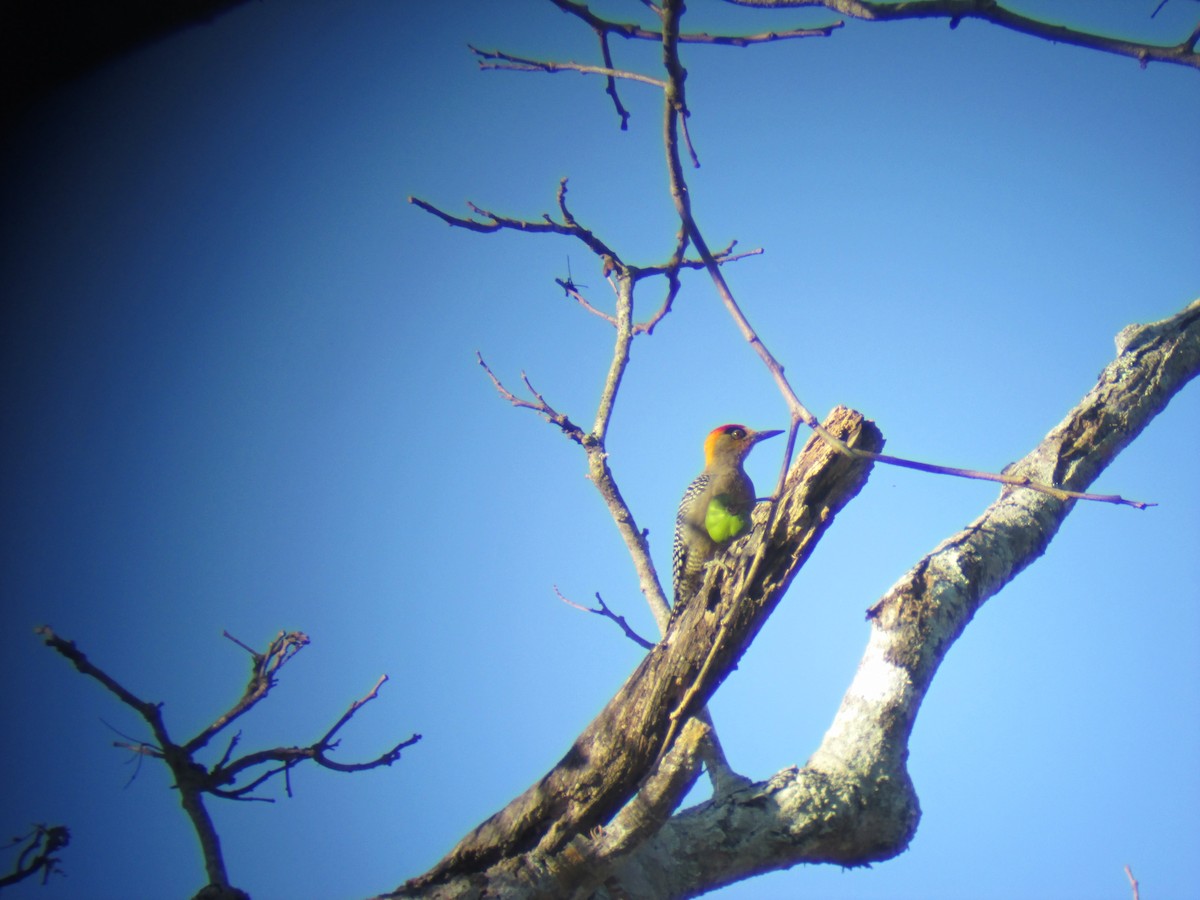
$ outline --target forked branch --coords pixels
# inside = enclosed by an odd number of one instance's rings
[[[657,644],[557,766],[510,805],[474,830],[434,869],[400,889],[395,896],[428,896],[437,893],[443,883],[460,876],[468,880],[494,865],[520,855],[523,867],[536,871],[578,837],[606,824],[639,789],[639,785],[662,762],[695,716],[739,660],[838,511],[860,490],[871,467],[868,461],[839,454],[814,437],[797,460],[778,505],[783,511],[766,526],[760,513],[755,532],[730,548],[730,568],[712,567],[699,596],[672,620],[663,642]],[[831,415],[828,427],[851,445],[882,446],[878,431],[856,414],[840,408]]]
[[[706,267],[718,296],[741,334],[766,366],[789,408],[791,422],[778,484],[782,484],[796,440],[796,432],[802,422],[843,453],[854,453],[825,430],[800,400],[786,376],[782,365],[769,350],[749,321],[734,295],[710,250],[693,214],[681,156],[680,128],[688,114],[684,85],[687,73],[679,57],[677,36],[684,5],[683,0],[665,0],[662,6],[664,67],[668,75],[664,101],[664,137],[671,193],[680,220]],[[1141,510],[1156,504],[1127,499],[1117,495],[1099,495],[1069,490],[1061,486],[1037,481],[1027,476],[1010,473],[989,473],[963,468],[944,466],[866,451],[856,451],[878,462],[933,473],[980,480],[987,480],[1043,492],[1060,499],[1083,500],[1128,505]]]
[[[679,42],[739,47],[747,47],[757,44],[812,37],[828,37],[835,30],[843,26],[841,22],[822,26],[798,28],[745,35],[732,35],[700,33],[681,33],[678,38]],[[553,4],[562,10],[578,17],[602,35],[614,34],[627,39],[638,39],[658,42],[662,41],[662,32],[645,28],[635,23],[621,23],[605,19],[591,12],[587,5],[573,0],[550,0]]]
[[[517,219],[467,204],[476,217],[458,217],[416,197],[409,197],[409,202],[453,226],[481,233],[493,233],[503,230],[555,234],[576,238],[601,260],[602,270],[615,292],[615,308],[613,314],[599,309],[580,294],[573,282],[560,279],[556,282],[585,309],[612,325],[615,331],[613,352],[590,431],[585,429],[555,408],[533,387],[526,373],[521,374],[529,397],[519,396],[507,387],[477,352],[477,359],[500,396],[514,406],[533,411],[585,449],[590,477],[604,500],[632,558],[642,591],[660,625],[664,624],[670,611],[650,555],[645,532],[639,529],[616,484],[607,461],[606,436],[629,357],[632,340],[639,334],[650,334],[670,310],[679,287],[679,270],[718,266],[761,253],[757,250],[734,253],[736,241],[706,259],[687,259],[688,235],[680,231],[671,257],[664,263],[640,267],[626,263],[613,247],[577,220],[567,204],[567,179],[560,180],[557,194],[558,218],[545,214],[538,220]],[[650,277],[666,277],[669,286],[663,304],[646,322],[634,323],[634,292],[639,282]]]
[[[647,651],[654,647],[654,643],[647,640],[637,633],[628,623],[624,616],[619,615],[609,608],[599,593],[594,593],[599,606],[594,608],[585,606],[570,599],[561,593],[556,584],[553,589],[561,601],[580,611],[595,614],[610,620],[620,628],[627,638]]]
[[[817,752],[796,748],[809,762],[802,768],[791,766],[746,789],[674,815],[653,838],[616,863],[607,883],[635,896],[694,897],[718,885],[806,862],[860,865],[890,858],[903,850],[916,829],[920,809],[906,767],[910,736],[923,699],[947,653],[984,604],[1043,553],[1075,504],[1037,491],[1008,489],[971,524],[945,539],[899,580],[869,611],[870,634],[855,676]],[[1200,299],[1163,322],[1126,329],[1118,339],[1118,353],[1085,396],[1014,469],[1084,490],[1200,371]]]
[[[197,834],[210,884],[232,896],[218,836],[204,805],[204,793],[227,799],[268,799],[251,797],[252,791],[276,775],[285,774],[302,761],[311,760],[325,768],[345,772],[361,771],[395,763],[404,749],[422,740],[417,733],[372,760],[360,763],[342,763],[327,756],[337,745],[336,736],[362,706],[376,697],[387,676],[382,676],[368,694],[356,701],[318,741],[308,747],[274,748],[231,759],[239,737],[234,735],[219,762],[209,768],[198,762],[194,755],[219,733],[263,699],[275,683],[275,677],[280,668],[310,641],[300,632],[281,632],[261,654],[226,633],[226,637],[250,652],[252,659],[251,677],[241,699],[190,741],[180,744],[171,740],[161,713],[161,705],[140,699],[94,663],[72,642],[60,638],[46,625],[35,630],[47,645],[72,662],[80,672],[97,680],[146,721],[154,736],[154,743],[139,742],[127,747],[147,756],[160,759],[170,768],[183,807]],[[232,788],[238,777],[259,766],[277,764],[240,787]]]
[[[61,859],[55,854],[70,843],[69,829],[64,826],[48,826],[36,823],[30,833],[13,839],[4,849],[21,847],[11,872],[0,877],[0,888],[7,887],[41,874],[41,884],[45,885],[52,874],[62,874]]]

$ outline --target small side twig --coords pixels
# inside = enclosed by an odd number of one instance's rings
[[[569,71],[585,74],[605,75],[610,81],[617,78],[643,83],[660,88],[664,86],[662,81],[640,73],[572,62],[559,62],[521,57],[499,51],[487,51],[469,45],[469,49],[480,59],[479,63],[480,69],[493,69],[515,71],[541,72],[551,74]]]
[[[522,373],[522,379],[536,400],[531,401],[520,398],[507,389],[483,359],[481,353],[477,350],[476,355],[479,365],[484,369],[499,395],[516,407],[530,409],[561,430],[565,436],[577,443],[584,444],[584,431],[564,414],[559,413],[545,401],[544,397],[533,388],[526,374]]]
[[[556,278],[554,282],[564,290],[565,295],[575,300],[584,310],[605,321],[614,327],[619,327],[616,317],[604,312],[593,305],[580,293],[577,286],[567,280]]]
[[[576,221],[566,205],[567,179],[562,178],[555,197],[564,221],[558,222],[546,213],[537,221],[517,219],[489,211],[469,202],[467,206],[478,218],[461,217],[448,213],[417,197],[409,196],[408,202],[433,215],[450,225],[481,233],[492,233],[503,230],[512,230],[528,233],[546,233],[574,237],[583,243],[597,256],[618,261],[617,254],[593,233]]]
[[[615,110],[620,120],[620,130],[628,130],[629,111],[623,106],[617,89],[615,77],[610,75],[606,79],[606,85],[605,92],[609,94],[614,104]],[[601,53],[605,68],[610,69],[615,69],[608,40],[608,31],[596,27],[596,32],[600,43]]]
[[[562,594],[557,585],[552,586],[555,593],[561,601],[572,607],[581,611],[599,615],[612,621],[622,629],[626,637],[645,650],[650,650],[656,645],[642,637],[629,625],[624,617],[613,612],[606,604],[599,592],[594,593],[599,604],[598,608],[587,607],[572,600]]]

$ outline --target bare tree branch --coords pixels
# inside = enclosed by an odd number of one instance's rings
[[[162,759],[170,768],[181,803],[197,833],[213,897],[246,896],[230,885],[217,833],[204,804],[203,794],[238,800],[267,799],[250,797],[249,793],[274,776],[288,771],[307,758],[326,768],[344,772],[361,771],[395,763],[404,749],[422,740],[417,733],[372,760],[361,763],[340,763],[326,755],[337,746],[335,736],[363,705],[376,698],[386,676],[382,676],[368,694],[356,701],[316,743],[304,748],[274,748],[231,759],[240,735],[234,735],[219,762],[209,769],[195,760],[195,754],[217,734],[263,699],[276,682],[275,677],[280,668],[310,642],[307,636],[299,632],[280,632],[264,653],[258,653],[226,632],[224,636],[252,654],[252,672],[246,690],[232,708],[188,742],[176,745],[170,738],[161,714],[161,705],[143,701],[94,664],[71,642],[58,637],[47,625],[35,629],[47,645],[71,661],[80,672],[96,679],[148,722],[157,743],[116,744],[142,755]],[[228,789],[243,772],[273,762],[280,763],[237,789]]]
[[[613,612],[607,605],[599,593],[594,593],[599,604],[599,608],[590,608],[569,599],[555,585],[554,590],[559,599],[568,605],[581,611],[599,615],[612,621],[620,628],[626,637],[645,650],[649,650],[654,647],[654,643],[647,640],[639,635],[628,623],[624,617]]]
[[[585,435],[582,429],[563,414],[559,413],[545,401],[544,397],[534,390],[526,375],[522,372],[522,379],[536,400],[531,401],[520,398],[507,389],[483,359],[482,354],[476,351],[478,364],[483,368],[500,396],[516,407],[532,410],[557,427],[570,439],[583,445]]]
[[[639,39],[660,42],[663,34],[631,23],[619,23],[596,16],[585,4],[567,0],[550,0],[560,9],[579,18],[590,26],[598,37],[604,66],[600,67],[574,63],[558,63],[514,56],[496,51],[481,51],[474,47],[469,48],[483,60],[495,60],[499,62],[480,62],[481,68],[488,68],[555,73],[561,71],[575,71],[587,74],[600,74],[606,77],[606,92],[611,98],[619,118],[621,130],[627,130],[630,114],[621,102],[616,85],[616,79],[632,80],[663,87],[661,80],[627,71],[617,70],[613,65],[609,36],[615,34],[628,39]],[[680,34],[678,39],[682,42],[742,47],[758,44],[807,37],[826,37],[843,24],[839,22],[825,26],[802,28],[749,35],[713,35],[705,33]],[[657,13],[653,4],[646,4]]]
[[[664,88],[664,138],[672,199],[681,222],[681,242],[691,242],[701,258],[693,264],[674,260],[669,265],[670,290],[660,313],[643,326],[647,334],[670,308],[678,288],[676,278],[679,267],[704,267],[708,272],[718,295],[742,335],[766,366],[788,406],[791,422],[775,491],[781,487],[794,451],[801,422],[846,454],[851,452],[831,435],[823,432],[820,423],[798,397],[784,373],[784,367],[764,344],[735,298],[719,266],[734,257],[721,258],[711,251],[691,211],[690,196],[681,161],[680,136],[695,166],[700,165],[686,129],[688,112],[684,87],[686,72],[678,54],[679,20],[684,8],[683,0],[666,0],[658,11],[662,19],[663,64],[668,76],[666,82],[654,82]],[[566,179],[561,180],[557,199],[564,222],[556,223],[546,214],[540,222],[512,219],[468,204],[472,210],[489,221],[456,217],[412,196],[409,201],[452,225],[486,233],[503,229],[555,233],[577,237],[604,260],[605,273],[619,267],[629,281],[627,301],[632,304],[632,286],[639,278],[656,270],[626,266],[604,242],[574,220],[566,205]],[[1066,491],[1062,486],[1023,480],[1008,473],[989,473],[968,468],[943,466],[887,455],[875,455],[875,461],[932,473],[1028,487],[1058,497],[1121,504],[1143,509],[1155,504],[1114,495],[1097,495]],[[931,4],[940,5],[940,0],[923,0],[915,4],[903,4],[903,8],[920,8],[933,16]],[[622,372],[629,351],[615,353],[614,362]],[[619,377],[606,381],[606,393],[619,385]],[[618,335],[618,345],[640,332],[636,329],[628,335]],[[863,12],[874,5],[851,3],[853,7]],[[603,317],[609,318],[581,300],[585,306]],[[799,5],[823,5],[816,0]],[[946,0],[959,5],[970,0]]]
[[[259,654],[224,630],[222,635],[251,654],[253,661],[251,676],[241,699],[229,710],[203,730],[183,747],[188,754],[193,754],[205,746],[218,733],[247,712],[263,699],[275,684],[275,676],[282,666],[311,641],[302,633],[279,632],[265,653]]]
[[[418,198],[409,196],[408,202],[436,216],[451,225],[482,233],[490,233],[502,230],[513,230],[530,233],[550,233],[573,237],[579,240],[599,257],[617,259],[615,252],[589,230],[578,224],[566,206],[567,178],[562,178],[559,184],[557,199],[563,222],[556,222],[546,213],[540,221],[519,220],[487,211],[470,203],[466,204],[474,213],[489,221],[453,216]]]
[[[470,50],[480,58],[479,65],[481,69],[490,69],[514,71],[540,72],[551,74],[567,71],[571,71],[583,74],[598,74],[606,76],[608,80],[619,79],[634,81],[661,88],[663,84],[661,80],[633,72],[572,62],[559,62],[520,57],[498,51],[487,51],[471,46]]]
[[[919,804],[906,768],[908,741],[921,703],[944,656],[982,605],[1043,552],[1075,504],[1040,492],[1008,487],[975,522],[942,543],[897,583],[869,612],[871,633],[857,673],[821,746],[803,769],[788,767],[766,780],[674,815],[649,839],[614,862],[612,870],[591,874],[603,878],[611,896],[687,897],[756,874],[809,861],[857,865],[890,858],[905,849],[919,821]],[[1086,488],[1200,370],[1200,299],[1164,322],[1127,328],[1117,337],[1118,355],[1075,409],[1013,468],[1042,478],[1055,477],[1074,489]],[[540,871],[538,851],[527,851],[489,868],[452,855],[430,873],[389,896],[488,897],[495,877],[505,897],[540,896],[510,873]],[[743,555],[735,572],[713,567],[697,600],[710,600],[709,592],[737,586],[760,558],[773,560],[758,569],[767,591],[779,576],[780,557],[761,550],[775,545],[768,537],[750,557]],[[706,632],[693,618],[664,643],[669,647],[697,627],[706,649],[723,640],[737,613],[700,602],[687,606],[683,617],[708,617],[718,633]],[[570,805],[549,775],[529,792]],[[691,682],[675,696],[682,706],[704,699]],[[455,853],[471,847],[495,819],[466,838]],[[678,704],[666,718],[682,722],[687,711]],[[781,513],[771,527],[784,528],[792,516]],[[509,823],[510,834],[530,820],[518,817]],[[835,453],[814,437],[807,447]],[[578,837],[568,839],[563,854],[578,846]]]
[[[944,656],[982,605],[1044,552],[1074,503],[1021,488],[1006,488],[979,518],[928,554],[869,610],[870,636],[857,673],[821,745],[803,769],[787,768],[748,789],[674,815],[658,834],[619,864],[611,879],[631,896],[692,897],[720,884],[808,861],[855,865],[891,858],[905,848],[917,826],[919,807],[906,768],[908,740],[921,703]],[[1118,338],[1118,355],[1076,407],[1014,469],[1044,478],[1055,477],[1074,488],[1086,488],[1200,370],[1200,299],[1164,322],[1127,328]],[[730,821],[740,822],[735,836],[726,825]]]
[[[862,488],[871,466],[868,461],[840,454],[814,437],[794,464],[785,492],[777,501],[780,512],[767,526],[765,510],[756,512],[757,530],[730,547],[729,566],[712,566],[696,599],[671,620],[665,639],[651,651],[597,718],[584,731],[561,762],[520,797],[465,837],[451,853],[430,872],[402,888],[396,896],[419,896],[454,876],[476,874],[509,857],[529,853],[556,855],[576,836],[608,821],[638,789],[638,785],[667,754],[676,736],[701,709],[749,645],[838,511]],[[827,425],[852,446],[881,446],[878,430],[859,415],[840,408],[832,414]]]
[[[322,767],[341,772],[358,772],[391,765],[402,757],[400,752],[422,740],[421,734],[414,734],[373,759],[358,763],[342,763],[329,758],[327,753],[337,747],[336,735],[363,705],[377,698],[379,690],[388,679],[384,674],[367,695],[353,702],[347,710],[319,740],[306,747],[276,748],[248,754],[230,763],[214,766],[206,782],[208,791],[226,797],[242,799],[249,791],[275,776],[306,760],[311,760]],[[247,786],[233,791],[219,790],[218,785],[233,783],[241,772],[269,762],[279,762],[285,765],[269,771]]]
[[[43,824],[34,824],[32,833],[14,838],[5,849],[24,844],[14,864],[13,871],[0,877],[0,888],[13,885],[41,873],[41,882],[44,886],[52,874],[62,874],[61,861],[55,854],[63,848],[69,845],[70,839],[69,829],[64,826],[47,826]]]
[[[619,117],[621,130],[628,130],[629,111],[623,106],[617,89],[615,77],[610,75],[606,79],[606,85],[605,92],[609,94],[614,104],[615,110]],[[614,66],[607,31],[597,28],[597,34],[601,49],[601,53],[605,68],[612,70]]]
[[[705,33],[686,33],[679,35],[680,42],[741,47],[747,47],[755,44],[809,37],[827,37],[843,24],[839,22],[824,26],[800,28],[747,35],[713,35]],[[602,35],[615,34],[628,39],[638,39],[661,42],[662,32],[645,29],[639,25],[630,23],[619,23],[604,19],[592,13],[586,4],[565,0],[550,0],[553,4],[562,10],[580,18]]]
[[[641,588],[657,619],[665,621],[669,608],[650,555],[645,533],[638,527],[616,484],[608,465],[605,442],[614,404],[629,357],[631,343],[636,333],[633,321],[634,288],[641,278],[665,274],[671,284],[675,283],[684,244],[680,242],[671,261],[664,266],[641,269],[627,265],[614,250],[592,232],[578,223],[566,204],[567,181],[563,179],[560,183],[557,197],[561,222],[545,214],[540,222],[519,220],[493,213],[470,204],[471,210],[488,221],[460,218],[444,212],[424,201],[410,197],[408,201],[454,226],[484,233],[507,229],[537,233],[553,233],[576,237],[601,259],[606,277],[610,278],[616,293],[616,310],[610,320],[616,331],[613,353],[591,430],[586,432],[568,417],[554,409],[533,388],[526,376],[522,376],[534,400],[524,400],[508,390],[477,353],[479,362],[502,397],[517,407],[532,409],[585,449],[588,462],[588,474],[603,498],[633,560]],[[673,287],[664,307],[646,327],[647,333],[669,308],[673,293]]]
[[[664,51],[663,58],[668,77],[664,106],[664,145],[666,149],[671,195],[682,225],[705,264],[718,296],[741,334],[766,366],[789,408],[791,421],[778,483],[782,485],[793,450],[799,425],[803,423],[845,454],[852,451],[826,432],[793,390],[782,365],[759,336],[734,296],[693,215],[680,152],[680,129],[688,115],[684,89],[686,72],[679,58],[677,37],[680,17],[684,8],[683,0],[665,0],[662,7]],[[1078,499],[1128,505],[1141,510],[1156,504],[1126,499],[1116,495],[1097,495],[1068,490],[1058,484],[1036,481],[1025,476],[1008,473],[993,474],[969,469],[936,465],[889,455],[874,453],[869,456],[875,461],[932,473],[981,480],[987,480],[1028,488],[1046,493],[1059,499]]]
[[[1200,54],[1196,54],[1197,31],[1176,45],[1155,45],[1109,37],[1046,22],[1011,11],[994,0],[912,0],[902,3],[869,2],[865,0],[725,0],[735,5],[759,8],[775,8],[822,7],[846,16],[868,21],[890,21],[919,18],[945,18],[953,29],[962,19],[977,19],[997,26],[1056,43],[1062,43],[1136,59],[1144,67],[1151,62],[1170,63],[1200,69]]]
[[[737,560],[711,567],[698,599],[669,624],[667,634],[554,770],[468,836],[432,870],[389,896],[534,896],[586,890],[608,874],[597,869],[613,865],[620,876],[605,886],[635,896],[688,896],[736,878],[803,860],[858,863],[891,857],[906,845],[916,827],[920,809],[904,766],[908,735],[929,679],[970,616],[957,621],[958,632],[929,634],[937,609],[910,625],[918,632],[897,637],[885,621],[888,597],[872,610],[872,638],[860,672],[823,746],[806,770],[788,770],[760,788],[717,794],[704,812],[675,815],[650,841],[629,843],[621,857],[588,856],[585,834],[598,846],[606,832],[605,826],[646,777],[678,778],[672,750],[697,730],[696,716],[767,617],[823,527],[810,530],[806,512],[797,512],[794,475],[813,453],[863,479],[874,461],[1006,483],[1000,503],[1016,495],[1022,509],[1057,507],[1065,517],[1076,498],[1148,506],[1113,495],[1087,495],[1081,468],[1013,466],[1000,475],[934,466],[882,455],[879,435],[859,422],[852,428],[839,412],[823,427],[801,403],[733,297],[693,216],[681,160],[681,140],[696,163],[686,129],[685,71],[679,58],[681,0],[664,0],[660,8],[642,0],[662,18],[664,86],[664,136],[672,194],[681,223],[662,314],[672,306],[687,245],[694,246],[739,330],[767,365],[787,399],[793,420],[776,502],[755,512],[755,536],[736,548]],[[591,472],[637,562],[644,549],[605,462],[603,440],[632,339],[632,289],[638,274],[589,231],[617,294],[617,312],[611,316],[588,303],[571,285],[558,281],[582,306],[615,326],[619,336],[593,431],[585,433],[572,424],[569,435],[586,449]],[[746,856],[732,862],[709,841],[702,865],[683,853],[655,859],[653,853],[701,820],[705,826],[743,802],[756,808],[781,847],[762,841],[757,828],[739,829],[734,841],[746,843]],[[447,222],[482,232],[510,228],[581,236],[560,195],[561,222],[521,223],[471,206],[485,221],[459,219],[418,203]],[[551,0],[595,28],[602,41],[609,83],[621,74],[611,68],[605,36],[618,32],[570,0]],[[965,588],[981,604],[1045,548],[1044,544],[995,582],[971,576]],[[516,405],[532,408],[552,422],[559,414],[525,381],[536,402],[518,399],[489,372],[499,392]],[[1146,423],[1134,416],[1097,425],[1099,442],[1132,427],[1126,442]],[[974,565],[986,566],[999,545],[990,544],[957,561],[959,574]],[[788,465],[801,421],[817,432],[794,467]],[[1173,327],[1161,322],[1131,335],[1142,345]],[[579,859],[590,859],[585,883],[577,881]],[[640,879],[654,889],[623,890]],[[1020,556],[1001,552],[998,567]],[[704,842],[704,835],[688,833],[688,841]],[[788,818],[771,819],[786,807]],[[520,59],[535,69],[546,64]],[[1105,448],[1115,455],[1124,444]]]

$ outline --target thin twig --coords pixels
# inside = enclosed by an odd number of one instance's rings
[[[433,215],[450,225],[479,233],[494,233],[505,230],[533,233],[557,234],[578,239],[600,259],[606,275],[624,272],[633,284],[652,276],[666,276],[669,284],[666,301],[648,321],[633,325],[633,334],[652,333],[654,327],[668,313],[679,286],[677,276],[680,269],[705,269],[709,263],[702,258],[686,259],[683,255],[691,239],[683,230],[672,257],[665,263],[642,266],[627,265],[609,245],[575,219],[566,204],[567,178],[560,181],[556,197],[563,220],[559,223],[546,213],[537,221],[518,219],[492,212],[468,201],[467,207],[480,218],[470,218],[453,215],[422,199],[410,196],[407,202]],[[711,255],[714,263],[720,265],[763,254],[762,248],[733,253],[737,241],[731,241],[727,247]],[[560,278],[554,282],[567,291],[575,285]],[[612,324],[614,320],[604,313],[595,312]]]
[[[260,654],[252,648],[247,645],[231,634],[227,630],[223,630],[222,636],[229,640],[248,652],[255,660],[257,665]]]
[[[644,267],[628,267],[633,281],[651,275],[663,274],[668,278],[668,293],[661,307],[645,322],[632,324],[634,335],[652,333],[655,326],[669,313],[680,286],[676,273],[681,269],[704,269],[705,261],[685,259],[674,263]],[[565,295],[575,300],[583,309],[614,327],[618,326],[617,318],[596,307],[581,294],[578,286],[568,279],[554,278],[555,283],[564,290]],[[714,260],[720,265],[763,254],[762,248],[735,253],[730,252],[735,240],[728,249],[714,253]]]
[[[579,291],[577,287],[568,281],[556,278],[555,283],[562,287],[565,294],[575,300],[582,308],[613,326],[617,327],[617,321],[615,317],[593,306]]]
[[[661,88],[664,86],[662,81],[639,73],[572,62],[559,62],[521,57],[498,51],[486,51],[469,45],[469,49],[480,58],[479,67],[483,69],[542,72],[550,74],[567,71],[572,71],[584,74],[596,74],[606,76],[609,80],[620,79],[638,82]]]
[[[610,96],[614,104],[615,109],[620,119],[620,130],[628,130],[629,111],[622,104],[617,89],[615,76],[608,76],[606,80],[606,86],[605,90]],[[601,28],[595,28],[600,43],[601,53],[605,68],[615,69],[608,40],[608,31]]]
[[[685,106],[681,107],[678,121],[685,145],[692,163],[693,168],[700,169],[700,162],[692,141],[688,127],[688,121],[690,113]]]
[[[518,397],[507,389],[483,359],[481,352],[476,352],[478,364],[484,369],[499,395],[516,407],[533,410],[552,424],[556,425],[568,438],[580,444],[584,442],[584,432],[565,415],[559,413],[550,406],[541,395],[534,392],[537,402],[528,401]],[[527,378],[522,372],[522,378],[532,390]]]
[[[594,593],[600,608],[590,608],[576,602],[564,596],[555,584],[553,589],[560,600],[572,607],[581,611],[599,615],[612,621],[620,627],[627,638],[644,649],[649,650],[656,645],[642,637],[629,625],[624,617],[615,613],[606,605],[599,592]]]
[[[566,210],[563,222],[556,222],[548,215],[544,215],[540,221],[521,220],[491,212],[468,202],[467,207],[487,221],[477,219],[454,216],[419,198],[409,196],[408,202],[452,225],[480,233],[492,233],[503,230],[514,230],[527,233],[552,233],[576,238],[602,259],[606,257],[616,260],[617,254],[590,230],[579,225]],[[565,210],[567,178],[560,181],[557,197],[561,210]]]
[[[1107,495],[1078,492],[1035,481],[1023,476],[1012,476],[1002,473],[998,474],[975,470],[936,465],[882,454],[871,454],[864,453],[859,454],[886,464],[937,474],[941,474],[976,480],[985,480],[1035,490],[1055,497],[1062,500],[1081,500],[1131,506],[1137,509],[1144,509],[1158,505],[1157,503],[1131,500],[1115,495]]]

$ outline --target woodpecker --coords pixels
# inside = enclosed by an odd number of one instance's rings
[[[743,462],[751,450],[759,441],[781,434],[779,430],[755,431],[739,424],[727,424],[714,429],[705,440],[705,469],[691,483],[684,493],[677,512],[673,546],[674,611],[692,598],[701,585],[707,564],[716,557],[722,547],[748,530],[756,497],[752,482],[743,469]]]

